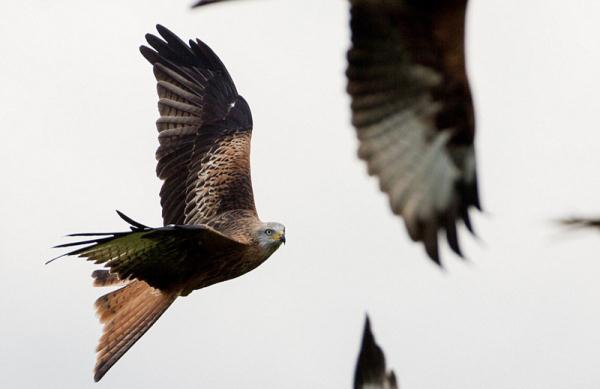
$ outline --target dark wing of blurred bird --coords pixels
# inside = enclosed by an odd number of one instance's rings
[[[413,241],[422,241],[431,260],[441,266],[438,245],[438,234],[445,232],[449,246],[456,253],[462,256],[456,225],[461,221],[473,232],[469,214],[471,206],[480,209],[474,147],[475,124],[474,111],[465,65],[465,17],[467,0],[350,0],[352,45],[348,53],[347,90],[351,97],[352,122],[356,129],[360,144],[358,154],[367,164],[369,174],[378,177],[381,190],[387,194],[392,211],[403,218],[409,235]],[[193,7],[224,1],[218,0],[200,0]]]
[[[563,225],[576,228],[591,228],[600,229],[600,218],[586,218],[572,217],[570,218],[566,218],[559,221]]]
[[[259,220],[254,203],[250,174],[250,143],[253,122],[248,104],[237,92],[234,84],[224,65],[212,50],[200,40],[184,42],[166,28],[158,25],[157,29],[161,37],[145,35],[150,47],[142,46],[140,52],[152,64],[157,83],[160,117],[157,122],[159,145],[156,155],[158,162],[156,175],[164,181],[160,195],[165,226],[158,228],[147,227],[119,213],[130,226],[131,232],[73,234],[72,236],[92,236],[89,240],[65,244],[57,247],[84,246],[63,255],[76,255],[104,265],[107,269],[93,271],[96,286],[126,285],[99,298],[95,305],[105,329],[98,345],[94,380],[98,381],[153,324],[177,297],[187,295],[194,290],[237,277],[259,266],[285,241],[285,227],[278,223],[264,223]]]
[[[199,0],[197,1],[190,7],[194,8],[206,5],[223,2],[229,0]]]
[[[351,0],[351,18],[352,46],[348,53],[347,89],[352,98],[352,120],[360,140],[359,156],[367,162],[369,173],[378,177],[381,189],[388,195],[392,211],[403,217],[410,237],[415,241],[422,241],[430,258],[439,264],[438,233],[445,230],[449,246],[461,256],[457,233],[457,222],[462,220],[468,229],[472,229],[468,211],[470,207],[480,208],[475,164],[474,137],[474,111],[465,67],[464,36],[466,0]]]
[[[373,334],[371,330],[370,321],[367,316],[365,323],[362,341],[358,359],[355,370],[354,385],[354,389],[398,389],[397,381],[394,372],[386,370],[386,363],[384,354],[382,350],[376,342]]]
[[[192,5],[192,8],[198,7],[204,5],[220,2],[225,1],[223,0],[200,0],[198,1]]]

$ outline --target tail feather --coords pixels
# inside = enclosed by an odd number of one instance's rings
[[[101,321],[104,325],[104,331],[97,348],[98,353],[94,379],[97,383],[106,373],[142,336],[158,319],[172,303],[176,299],[176,294],[168,294],[152,287],[142,281],[134,281],[124,287],[100,297],[96,302],[97,311]]]
[[[97,348],[97,352],[105,348],[109,345],[113,345],[120,341],[122,337],[126,334],[130,327],[132,322],[139,319],[151,306],[145,304],[143,293],[145,288],[141,288],[141,290],[135,292],[140,293],[137,297],[132,297],[118,312],[110,311],[104,312],[100,319],[104,324],[104,331]],[[112,320],[118,314],[119,316],[118,320]]]
[[[120,344],[129,334],[129,329],[136,326],[136,324],[145,319],[146,313],[150,311],[152,307],[141,305],[127,311],[127,318],[119,323],[111,323],[105,326],[105,330],[99,341],[97,348],[97,352],[101,353],[104,350],[110,347],[116,349]]]
[[[158,318],[165,311],[159,307],[151,307],[140,310],[136,317],[127,322],[126,326],[130,328],[135,328],[135,331],[124,330],[116,332],[115,336],[112,336],[107,339],[108,343],[104,348],[100,350],[96,367],[96,373],[95,377],[98,381],[112,365],[118,361],[127,350],[133,346]]]
[[[130,310],[136,306],[134,301],[145,289],[145,283],[141,282],[134,282],[127,286],[104,295],[97,299],[95,303],[96,309],[101,322],[106,324],[107,327],[111,322],[110,318],[118,313],[123,318],[127,315]]]

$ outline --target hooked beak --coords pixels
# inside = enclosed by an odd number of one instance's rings
[[[283,233],[280,237],[280,241],[285,245],[286,241],[285,233],[284,235]]]

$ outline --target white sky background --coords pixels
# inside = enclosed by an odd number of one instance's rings
[[[597,388],[600,384],[600,282],[599,236],[593,232],[565,233],[550,221],[563,215],[600,213],[598,113],[600,2],[591,0],[471,1],[468,30],[469,68],[478,110],[477,152],[482,201],[487,213],[473,217],[482,243],[462,232],[462,243],[470,261],[466,265],[444,247],[445,274],[429,263],[421,247],[410,242],[400,221],[390,213],[386,200],[355,155],[356,143],[344,88],[345,51],[349,45],[348,8],[346,0],[285,0],[243,1],[191,11],[187,1],[40,1],[1,2],[0,45],[0,116],[3,137],[0,148],[3,181],[0,196],[0,332],[0,388],[350,388],[365,312],[370,312],[375,333],[404,388]],[[211,287],[179,300],[96,386],[92,380],[96,343],[102,329],[94,314],[93,301],[105,291],[91,287],[92,264],[70,257],[44,267],[44,261],[60,253],[48,247],[66,241],[62,236],[71,232],[123,230],[127,226],[113,213],[115,208],[148,225],[160,225],[159,181],[155,176],[157,98],[152,70],[136,49],[160,22],[184,38],[198,37],[206,41],[225,62],[241,94],[249,101],[254,118],[252,170],[257,207],[263,220],[281,221],[287,226],[288,244],[255,271],[239,279]]]

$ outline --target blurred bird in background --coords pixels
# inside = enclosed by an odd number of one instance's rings
[[[571,218],[566,218],[559,221],[563,225],[576,228],[593,228],[600,229],[600,218],[583,218],[573,217]]]
[[[392,211],[403,218],[410,238],[423,243],[428,256],[441,267],[438,243],[438,234],[444,231],[450,248],[462,257],[456,225],[461,222],[473,233],[469,212],[472,207],[480,209],[474,144],[475,128],[475,114],[465,64],[465,20],[467,0],[350,0],[352,43],[348,52],[347,91],[351,97],[352,123],[356,129],[359,142],[358,156],[367,163],[369,174],[378,177],[381,190],[387,194]],[[193,7],[221,2],[225,0],[199,0]]]
[[[600,231],[600,218],[573,217],[568,217],[570,218],[565,218],[555,221],[569,230],[593,230]]]
[[[386,370],[386,363],[384,354],[382,350],[376,342],[371,329],[369,317],[367,316],[365,322],[361,347],[355,371],[354,384],[354,389],[399,389],[394,372]]]
[[[64,244],[56,247],[86,246],[63,255],[77,255],[109,268],[92,272],[95,286],[126,285],[99,298],[96,306],[104,331],[97,348],[98,353],[94,379],[98,381],[151,326],[179,296],[185,296],[196,290],[243,275],[263,263],[285,240],[285,227],[278,223],[263,223],[258,217],[254,202],[250,172],[250,147],[252,120],[248,104],[237,92],[231,77],[217,55],[203,42],[191,40],[186,44],[166,28],[158,25],[157,29],[162,39],[147,33],[146,38],[150,47],[142,46],[140,52],[152,64],[157,83],[160,117],[157,122],[160,145],[156,153],[158,177],[164,181],[160,194],[164,227],[152,229],[118,213],[130,226],[131,232],[74,234],[70,236],[95,236],[90,240]]]

